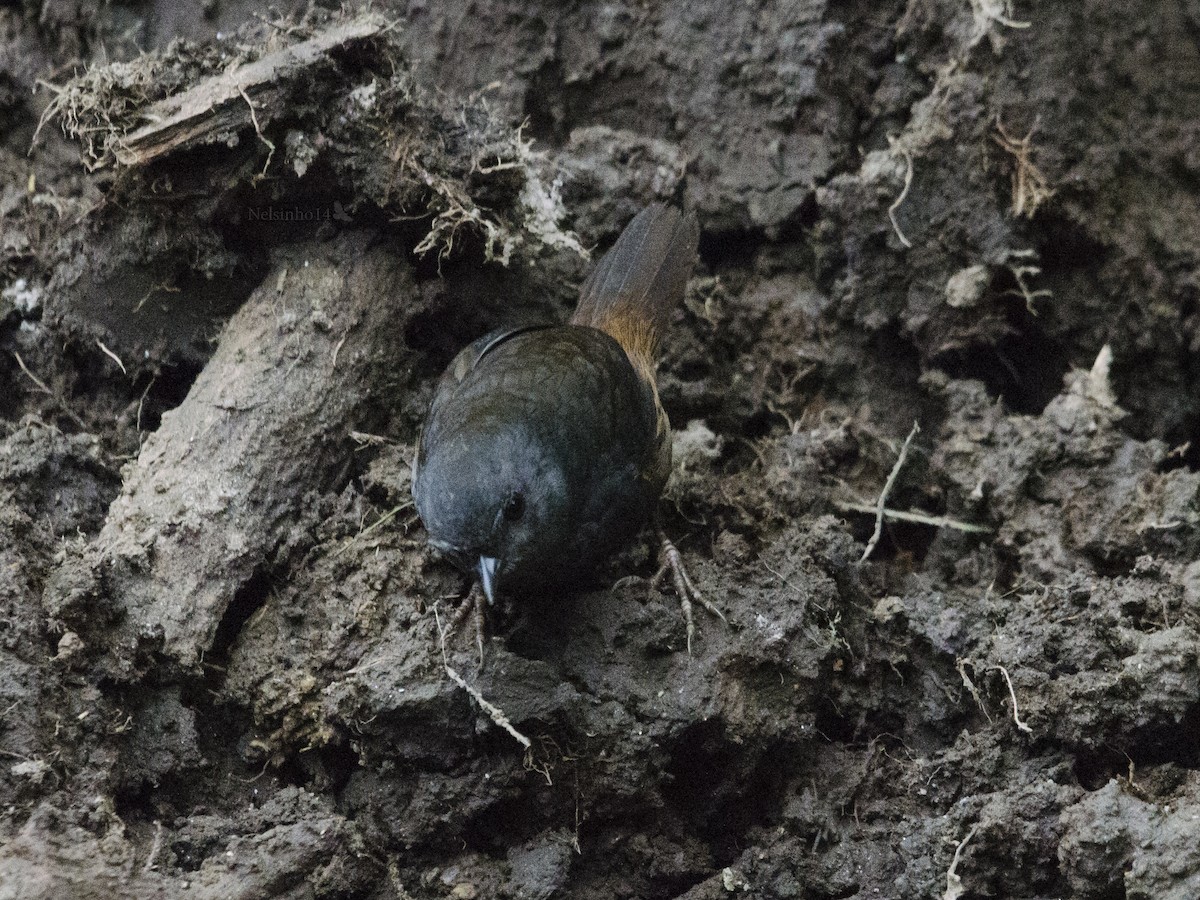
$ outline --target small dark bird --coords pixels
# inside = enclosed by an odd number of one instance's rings
[[[656,359],[660,340],[683,296],[696,256],[698,229],[695,217],[658,203],[637,214],[588,278],[569,324],[514,327],[495,331],[470,344],[452,361],[437,386],[419,444],[412,493],[432,546],[479,579],[468,600],[480,612],[479,587],[491,604],[499,590],[570,584],[628,541],[652,517],[672,466],[671,430],[656,388]],[[658,529],[663,565],[655,579],[670,571],[687,620],[689,652],[694,629],[690,602],[695,601],[724,618],[693,586],[674,547]]]

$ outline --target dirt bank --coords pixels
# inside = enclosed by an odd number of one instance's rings
[[[263,18],[250,3],[84,7],[57,2],[0,11],[0,358],[0,724],[0,898],[721,898],[1179,898],[1200,897],[1200,389],[1200,124],[1200,8],[1194,3],[1017,3],[533,4],[522,0],[386,4],[356,14],[295,5]],[[589,260],[645,202],[676,198],[696,208],[702,258],[661,365],[662,397],[676,427],[677,467],[663,509],[699,587],[731,620],[704,619],[690,656],[675,596],[654,586],[648,547],[629,547],[574,596],[523,597],[497,616],[482,669],[467,639],[452,645],[447,661],[530,741],[525,749],[446,674],[436,627],[464,588],[460,575],[428,551],[408,500],[408,462],[435,377],[460,346],[503,320],[566,315]]]

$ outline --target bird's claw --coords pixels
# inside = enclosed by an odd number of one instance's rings
[[[720,610],[702,595],[692,582],[678,550],[661,529],[657,532],[660,543],[660,567],[651,580],[652,587],[657,586],[669,571],[685,619],[687,631],[687,649],[690,657],[695,628],[692,607],[693,603],[697,603],[727,624],[728,620]]]
[[[455,611],[447,626],[446,635],[448,639],[453,637],[463,625],[469,615],[474,613],[476,640],[479,656],[479,664],[482,669],[484,658],[484,638],[486,631],[486,604],[481,585],[477,581],[472,584],[469,592]]]

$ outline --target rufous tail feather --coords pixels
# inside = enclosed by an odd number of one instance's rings
[[[675,310],[682,301],[695,261],[699,230],[695,216],[656,202],[642,210],[627,226],[614,245],[603,257],[582,287],[579,301],[571,322],[604,330],[622,345],[634,366],[652,382],[659,345]]]

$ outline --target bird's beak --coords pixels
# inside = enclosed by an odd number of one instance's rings
[[[498,559],[484,556],[479,559],[478,572],[483,590],[489,605],[494,605],[498,564]]]

